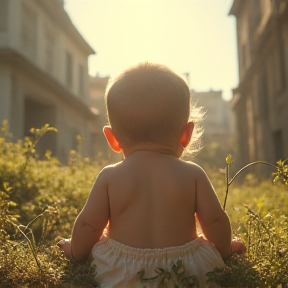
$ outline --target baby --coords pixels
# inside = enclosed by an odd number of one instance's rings
[[[110,126],[103,127],[104,133],[110,146],[114,151],[123,153],[124,158],[122,162],[106,167],[101,171],[92,188],[86,204],[78,216],[73,227],[71,240],[61,240],[58,244],[66,256],[76,261],[80,261],[92,254],[92,264],[96,265],[97,279],[101,287],[142,287],[139,278],[151,278],[155,277],[155,281],[149,282],[148,287],[157,287],[162,279],[156,272],[159,267],[172,272],[172,266],[181,260],[187,277],[195,275],[200,287],[212,287],[207,284],[206,273],[224,265],[223,260],[234,252],[243,253],[244,246],[240,243],[231,241],[231,229],[228,216],[222,208],[206,173],[197,164],[179,159],[185,148],[189,147],[194,125],[190,120],[190,90],[184,78],[163,65],[144,63],[128,69],[122,73],[108,85],[106,93],[106,102]],[[199,221],[205,238],[199,238],[196,229],[196,216]],[[108,223],[108,228],[103,232]]]

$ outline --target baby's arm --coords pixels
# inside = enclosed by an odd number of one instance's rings
[[[213,243],[223,258],[228,257],[231,253],[231,228],[229,219],[226,213],[223,209],[217,197],[213,187],[206,174],[200,167],[195,166],[197,171],[196,190],[196,210],[195,208],[196,215],[202,228],[203,233],[208,240]]]
[[[77,261],[80,261],[88,257],[94,244],[98,241],[102,235],[103,231],[106,226],[108,222],[110,213],[109,209],[108,188],[108,177],[110,168],[104,168],[100,173],[92,188],[89,196],[85,205],[83,209],[78,216],[74,224],[72,232],[71,245],[71,258]]]

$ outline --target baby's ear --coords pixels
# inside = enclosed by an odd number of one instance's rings
[[[103,131],[104,134],[108,143],[112,150],[118,153],[122,151],[122,149],[121,145],[117,139],[116,138],[113,132],[111,127],[109,126],[104,126]]]
[[[188,122],[185,126],[183,130],[181,140],[181,144],[183,148],[186,148],[187,146],[190,142],[192,135],[192,134],[194,127],[194,123],[192,122]]]

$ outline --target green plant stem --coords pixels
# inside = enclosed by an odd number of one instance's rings
[[[31,156],[32,156],[33,153],[31,152],[36,146],[40,139],[47,131],[44,134],[40,135],[36,135],[35,139],[34,140],[34,141],[29,148],[30,149],[27,154],[26,156],[26,160],[22,168],[22,171],[19,172],[23,174],[26,169]]]
[[[26,225],[26,229],[29,228],[30,225],[34,223],[37,219],[43,216],[43,214],[42,213],[38,215]]]
[[[31,251],[33,256],[40,271],[43,272],[39,261],[35,252],[33,248],[32,244],[30,240],[24,232],[14,223],[8,220],[8,222],[12,225],[23,235],[26,240]]]
[[[278,167],[277,166],[272,164],[268,162],[262,161],[258,161],[250,163],[239,170],[229,182],[228,185],[229,187],[234,180],[242,171],[251,166],[257,164],[263,164],[268,165],[276,169],[278,169]]]
[[[226,190],[224,202],[223,208],[225,212],[225,209],[228,195],[229,187],[229,164],[226,164],[226,176],[225,174],[226,178]]]
[[[226,171],[226,192],[224,201],[223,208],[225,211],[227,199],[229,190],[229,187],[238,175],[244,170],[249,167],[253,165],[259,164],[263,164],[268,165],[276,169],[277,171],[278,167],[277,166],[265,161],[257,161],[248,164],[239,170],[233,177],[229,182],[229,165],[231,164],[227,164]]]
[[[250,254],[250,252],[251,248],[250,250],[251,246],[251,230],[252,222],[250,221],[248,221],[248,226],[249,224],[248,229],[248,251],[247,252],[249,256]]]
[[[259,215],[258,215],[255,213],[250,209],[249,208],[246,204],[245,207],[250,214],[254,216],[254,218],[256,218],[259,222],[267,234],[269,238],[269,239],[273,245],[274,246],[275,246],[274,242],[271,238],[270,232],[269,230],[263,222]]]

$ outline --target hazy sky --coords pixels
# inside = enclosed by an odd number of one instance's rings
[[[96,52],[96,55],[89,58],[89,71],[91,75],[109,76],[114,77],[126,67],[144,61],[163,63],[175,69],[181,73],[189,73],[190,87],[197,91],[218,90],[223,90],[224,97],[228,98],[231,94],[231,89],[236,87],[238,83],[238,75],[235,21],[234,16],[228,16],[233,0],[65,0],[65,8],[74,24],[79,31]]]

